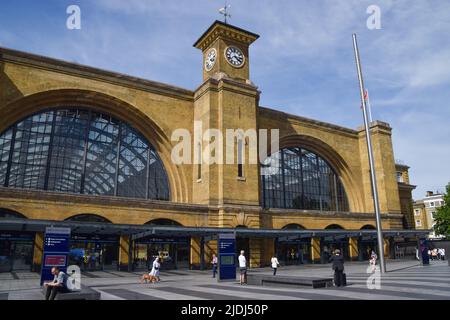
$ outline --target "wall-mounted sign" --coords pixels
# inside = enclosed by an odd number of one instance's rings
[[[218,254],[219,270],[219,274],[218,281],[236,281],[236,240],[234,234],[219,234],[218,243]]]
[[[45,232],[44,243],[43,262],[41,274],[41,287],[44,282],[53,280],[53,276],[51,273],[51,269],[54,267],[58,267],[62,271],[66,273],[69,250],[69,245],[70,235],[71,231],[70,228],[61,228],[47,227]]]

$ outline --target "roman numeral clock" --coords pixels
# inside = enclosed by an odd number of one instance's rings
[[[219,21],[215,21],[211,26],[199,39],[193,46],[203,51],[203,80],[222,74],[226,74],[231,79],[242,82],[247,82],[249,79],[249,47],[259,36],[255,34],[237,27]]]

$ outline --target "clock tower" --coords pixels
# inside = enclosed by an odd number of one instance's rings
[[[239,225],[244,225],[250,228],[258,228],[261,220],[259,214],[259,187],[260,179],[258,165],[249,161],[255,142],[250,133],[257,132],[257,125],[259,98],[260,93],[257,87],[250,81],[249,70],[249,47],[259,36],[248,31],[216,20],[193,46],[203,51],[203,83],[195,90],[194,101],[194,116],[195,126],[201,124],[203,135],[193,142],[193,156],[198,155],[201,149],[203,156],[202,162],[192,165],[193,185],[193,202],[211,205],[220,207],[218,215],[209,216],[209,226],[216,227],[235,227]],[[218,157],[220,149],[213,152],[208,148],[217,138],[212,139],[205,134],[215,131],[222,135],[223,139],[222,153],[223,157],[222,162],[206,163],[205,157]],[[226,130],[245,132],[244,137],[239,135],[229,138]],[[230,142],[234,145],[233,154],[227,153]],[[226,155],[234,156],[234,162],[230,163],[225,159]],[[245,211],[236,209],[243,205],[247,207]],[[244,155],[243,164],[237,161]]]
[[[216,20],[196,42],[193,46],[203,51],[203,79],[204,81],[211,77],[216,77],[224,74],[231,79],[249,83],[249,47],[259,36],[251,32],[242,29]]]

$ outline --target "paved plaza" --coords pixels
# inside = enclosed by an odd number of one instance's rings
[[[350,299],[376,300],[380,299],[397,300],[409,299],[450,300],[450,268],[446,261],[432,261],[429,266],[422,266],[414,261],[388,261],[387,268],[391,271],[381,278],[381,289],[369,289],[365,283],[368,277],[366,273],[367,263],[346,263],[346,270],[348,286],[344,288],[330,288],[314,289],[306,287],[276,287],[241,285],[236,282],[219,283],[211,277],[210,271],[171,270],[161,272],[161,282],[154,284],[139,284],[139,272],[125,272],[109,271],[87,272],[83,273],[82,283],[100,292],[102,300],[245,300],[294,300],[315,299],[319,300]],[[0,278],[0,299],[19,300],[43,300],[39,284],[39,275],[35,273],[1,273]],[[329,265],[280,266],[278,274],[283,275],[309,277],[332,277],[332,272]],[[271,270],[267,267],[248,271],[270,274]]]

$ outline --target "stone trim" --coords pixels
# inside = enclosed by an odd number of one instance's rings
[[[259,38],[259,35],[231,25],[223,23],[223,22],[216,20],[200,37],[194,44],[194,47],[199,49],[204,50],[211,44],[219,37],[221,37],[236,41],[245,43],[249,45]]]
[[[0,61],[2,61],[55,72],[59,74],[65,74],[110,83],[116,85],[149,92],[189,101],[193,101],[194,92],[189,90],[166,84],[123,74],[74,63],[33,54],[10,49],[0,47]]]
[[[334,132],[338,131],[339,132],[353,138],[357,138],[358,132],[352,129],[347,128],[332,124],[300,116],[290,114],[277,110],[265,107],[259,106],[260,111],[258,116],[263,116],[263,112],[272,113],[277,113],[279,116],[285,118],[279,120],[284,120],[291,121],[295,124],[304,125],[311,125],[311,127],[315,127],[319,129],[330,129]]]

